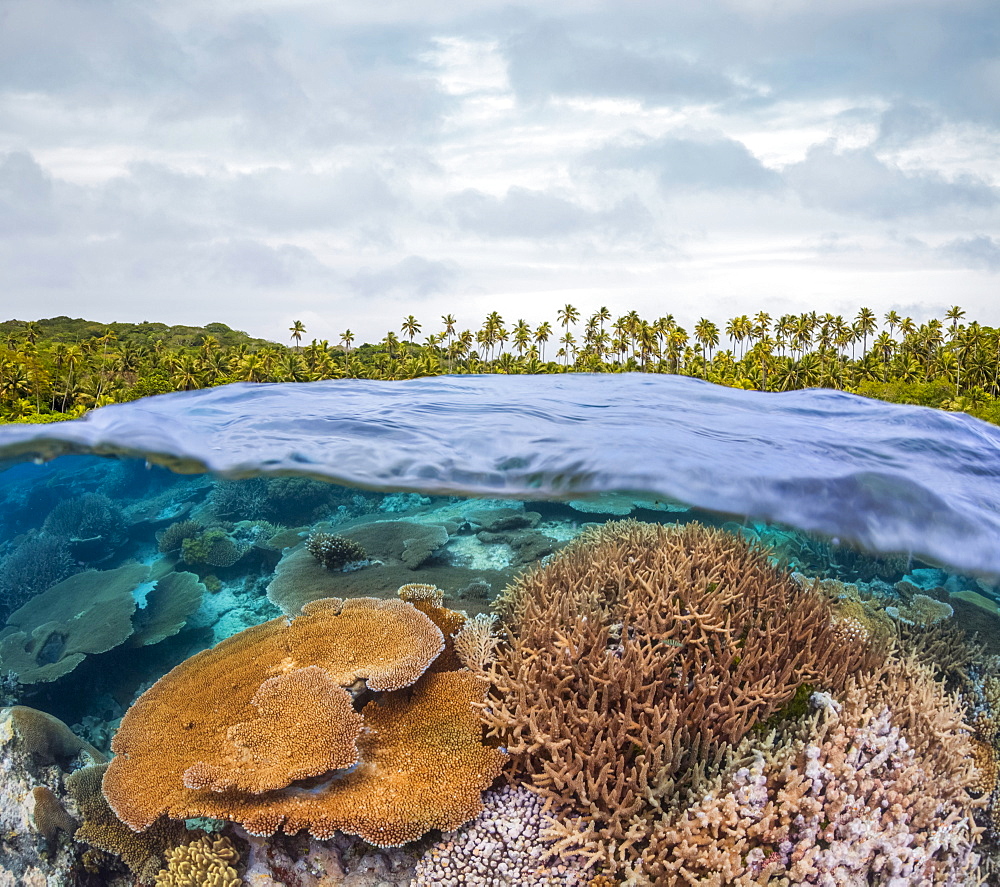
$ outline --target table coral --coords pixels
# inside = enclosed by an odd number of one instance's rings
[[[162,812],[176,818],[205,816],[239,822],[253,835],[307,829],[316,837],[328,837],[340,829],[385,847],[413,840],[432,828],[454,828],[478,812],[481,792],[497,777],[506,755],[483,744],[480,710],[488,684],[469,672],[430,673],[428,667],[444,648],[443,635],[430,619],[405,601],[363,599],[312,601],[295,620],[279,619],[248,629],[187,660],[147,691],[127,713],[111,746],[117,755],[104,778],[104,794],[120,818],[137,831],[148,827]],[[345,689],[383,692],[356,715]]]
[[[7,618],[7,632],[0,640],[0,670],[16,672],[22,685],[54,681],[76,668],[88,655],[105,652],[123,643],[133,633],[132,616],[137,604],[131,592],[147,578],[149,568],[142,564],[127,564],[113,570],[83,572],[67,578],[31,599]]]

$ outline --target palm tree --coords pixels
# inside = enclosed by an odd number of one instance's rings
[[[415,337],[421,330],[421,325],[412,314],[405,318],[401,327],[401,332],[404,332],[408,336],[411,346]]]
[[[540,351],[540,360],[545,363],[544,350],[544,345],[549,339],[552,333],[552,329],[551,325],[548,321],[544,321],[537,326],[533,337],[536,344],[541,346]]]
[[[956,305],[949,308],[945,315],[946,319],[953,321],[949,329],[952,338],[954,338],[958,327],[958,321],[964,317],[966,312],[959,306]]]
[[[855,319],[855,326],[862,339],[863,348],[862,357],[867,353],[867,337],[875,332],[877,325],[877,319],[874,313],[870,308],[862,307],[859,311]]]
[[[712,362],[712,352],[719,342],[719,334],[716,326],[713,322],[701,317],[694,327],[696,341],[708,350],[708,363]]]
[[[557,318],[558,322],[563,326],[565,335],[560,341],[565,341],[569,333],[569,328],[570,324],[575,324],[579,317],[579,311],[568,302],[558,313]],[[568,366],[568,352],[564,348],[563,352],[566,356],[564,360]]]
[[[291,334],[290,338],[294,340],[296,344],[296,348],[299,349],[302,336],[307,331],[303,324],[300,320],[295,320],[289,330]]]

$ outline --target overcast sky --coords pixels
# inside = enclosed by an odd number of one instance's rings
[[[812,310],[853,316],[862,305],[926,320],[957,303],[982,322],[1000,326],[1000,3],[994,0],[656,0],[496,2],[223,0],[0,0],[0,319],[70,315],[105,321],[219,322],[282,342],[297,318],[313,336],[335,342],[347,327],[362,341],[380,338],[412,312],[433,333],[446,312],[475,329],[490,310],[535,324],[570,302],[586,315],[601,306],[654,319],[670,312],[683,324],[766,310],[774,315]]]

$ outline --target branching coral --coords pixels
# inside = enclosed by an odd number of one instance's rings
[[[947,696],[925,669],[910,662],[896,661],[849,681],[841,694],[842,703],[826,698],[817,717],[791,731],[799,734],[747,740],[734,752],[730,766],[692,806],[659,819],[637,864],[627,866],[632,884],[649,885],[727,884],[746,887],[762,883],[827,884],[940,884],[958,887],[973,882],[977,858],[972,848],[977,831],[972,820],[974,805],[968,792],[976,779],[969,741],[955,700]]]
[[[368,557],[363,547],[357,543],[344,537],[322,532],[314,532],[306,539],[306,548],[313,557],[324,567],[329,570],[339,570],[349,564],[363,561]]]
[[[882,658],[862,641],[849,645],[833,621],[830,603],[820,594],[801,587],[740,538],[692,523],[680,529],[626,521],[585,532],[544,566],[525,575],[507,589],[497,606],[509,626],[510,640],[491,672],[498,694],[486,716],[494,732],[509,748],[519,771],[552,803],[568,805],[566,849],[581,851],[596,860],[618,854],[637,854],[644,832],[637,824],[657,816],[681,788],[696,781],[699,770],[792,700],[803,685],[838,690],[849,674]]]
[[[337,829],[357,834],[374,844],[391,845],[413,840],[432,828],[454,828],[479,812],[480,794],[497,777],[506,755],[483,744],[479,711],[488,685],[470,673],[427,671],[444,647],[443,635],[430,619],[405,601],[362,599],[312,601],[295,620],[279,619],[251,628],[191,658],[159,681],[128,711],[111,746],[117,755],[104,778],[104,793],[121,819],[135,829],[146,829],[162,812],[178,818],[204,816],[241,822],[253,835],[307,829],[316,837],[330,837]],[[383,692],[355,714],[348,693]]]

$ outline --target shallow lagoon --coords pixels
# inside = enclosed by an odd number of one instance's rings
[[[968,883],[993,866],[994,697],[1000,698],[996,592],[1000,433],[970,419],[821,392],[761,396],[674,378],[572,376],[534,379],[479,377],[392,383],[238,386],[108,408],[77,424],[2,429],[8,468],[0,477],[0,597],[7,625],[0,634],[4,699],[58,716],[92,747],[43,762],[8,740],[6,779],[5,819],[10,878],[109,883],[133,873],[149,882],[169,859],[169,846],[185,846],[208,825],[220,859],[247,883],[401,883],[538,884],[666,883],[683,876],[704,883]],[[528,750],[531,712],[490,696],[497,718],[477,744],[511,749],[512,788],[498,781],[478,819],[454,832],[433,823],[399,849],[385,848],[361,825],[312,838],[254,837],[252,829],[201,820],[130,866],[91,831],[79,842],[38,812],[42,785],[76,824],[88,817],[85,804],[65,784],[91,753],[108,756],[121,718],[138,697],[172,668],[244,631],[329,597],[397,601],[400,586],[432,586],[444,593],[439,606],[485,626],[494,610],[521,645],[539,644],[539,634],[503,589],[540,567],[590,581],[573,551],[583,533],[594,552],[618,531],[617,551],[670,547],[672,537],[619,538],[622,518],[689,533],[723,533],[783,577],[791,602],[826,607],[842,644],[878,643],[917,658],[941,687],[934,711],[943,742],[969,756],[965,771],[941,771],[925,729],[841,678],[825,704],[819,680],[787,677],[818,697],[761,704],[749,720],[778,733],[767,740],[748,726],[728,743],[702,729],[700,757],[665,763],[661,746],[682,735],[667,725],[628,740],[615,754],[630,772],[618,781],[656,797],[635,809],[626,841],[610,803],[631,804],[578,763]],[[694,564],[685,587],[704,593],[653,631],[634,610],[627,618],[602,609],[605,634],[588,654],[568,629],[518,661],[500,659],[508,699],[526,674],[523,662],[569,644],[569,678],[599,688],[606,659],[644,655],[622,680],[645,668],[671,675],[698,651],[683,621],[714,606],[726,588]],[[804,821],[763,829],[772,808],[834,739],[855,753],[852,766],[889,793],[857,791],[851,809],[826,792],[825,834],[808,838]],[[927,775],[910,790],[940,791],[937,813],[900,807],[892,793],[915,766]],[[773,630],[756,622],[735,635],[743,653],[704,647],[732,673],[749,670],[754,633]],[[583,735],[561,701],[562,730],[600,758],[611,730]],[[324,533],[349,553],[326,564],[309,548]],[[729,831],[708,825],[726,804],[744,807]],[[678,849],[691,840],[715,850],[695,865]],[[314,774],[270,791],[317,792]],[[527,785],[547,796],[558,822],[545,819]],[[715,614],[732,624],[747,617],[735,600]],[[947,703],[970,725],[940,727]],[[661,778],[628,782],[659,759]],[[475,672],[477,664],[456,660],[444,673]],[[767,695],[750,673],[738,686]],[[866,723],[850,723],[834,706],[845,706]],[[381,702],[369,692],[354,708]]]

